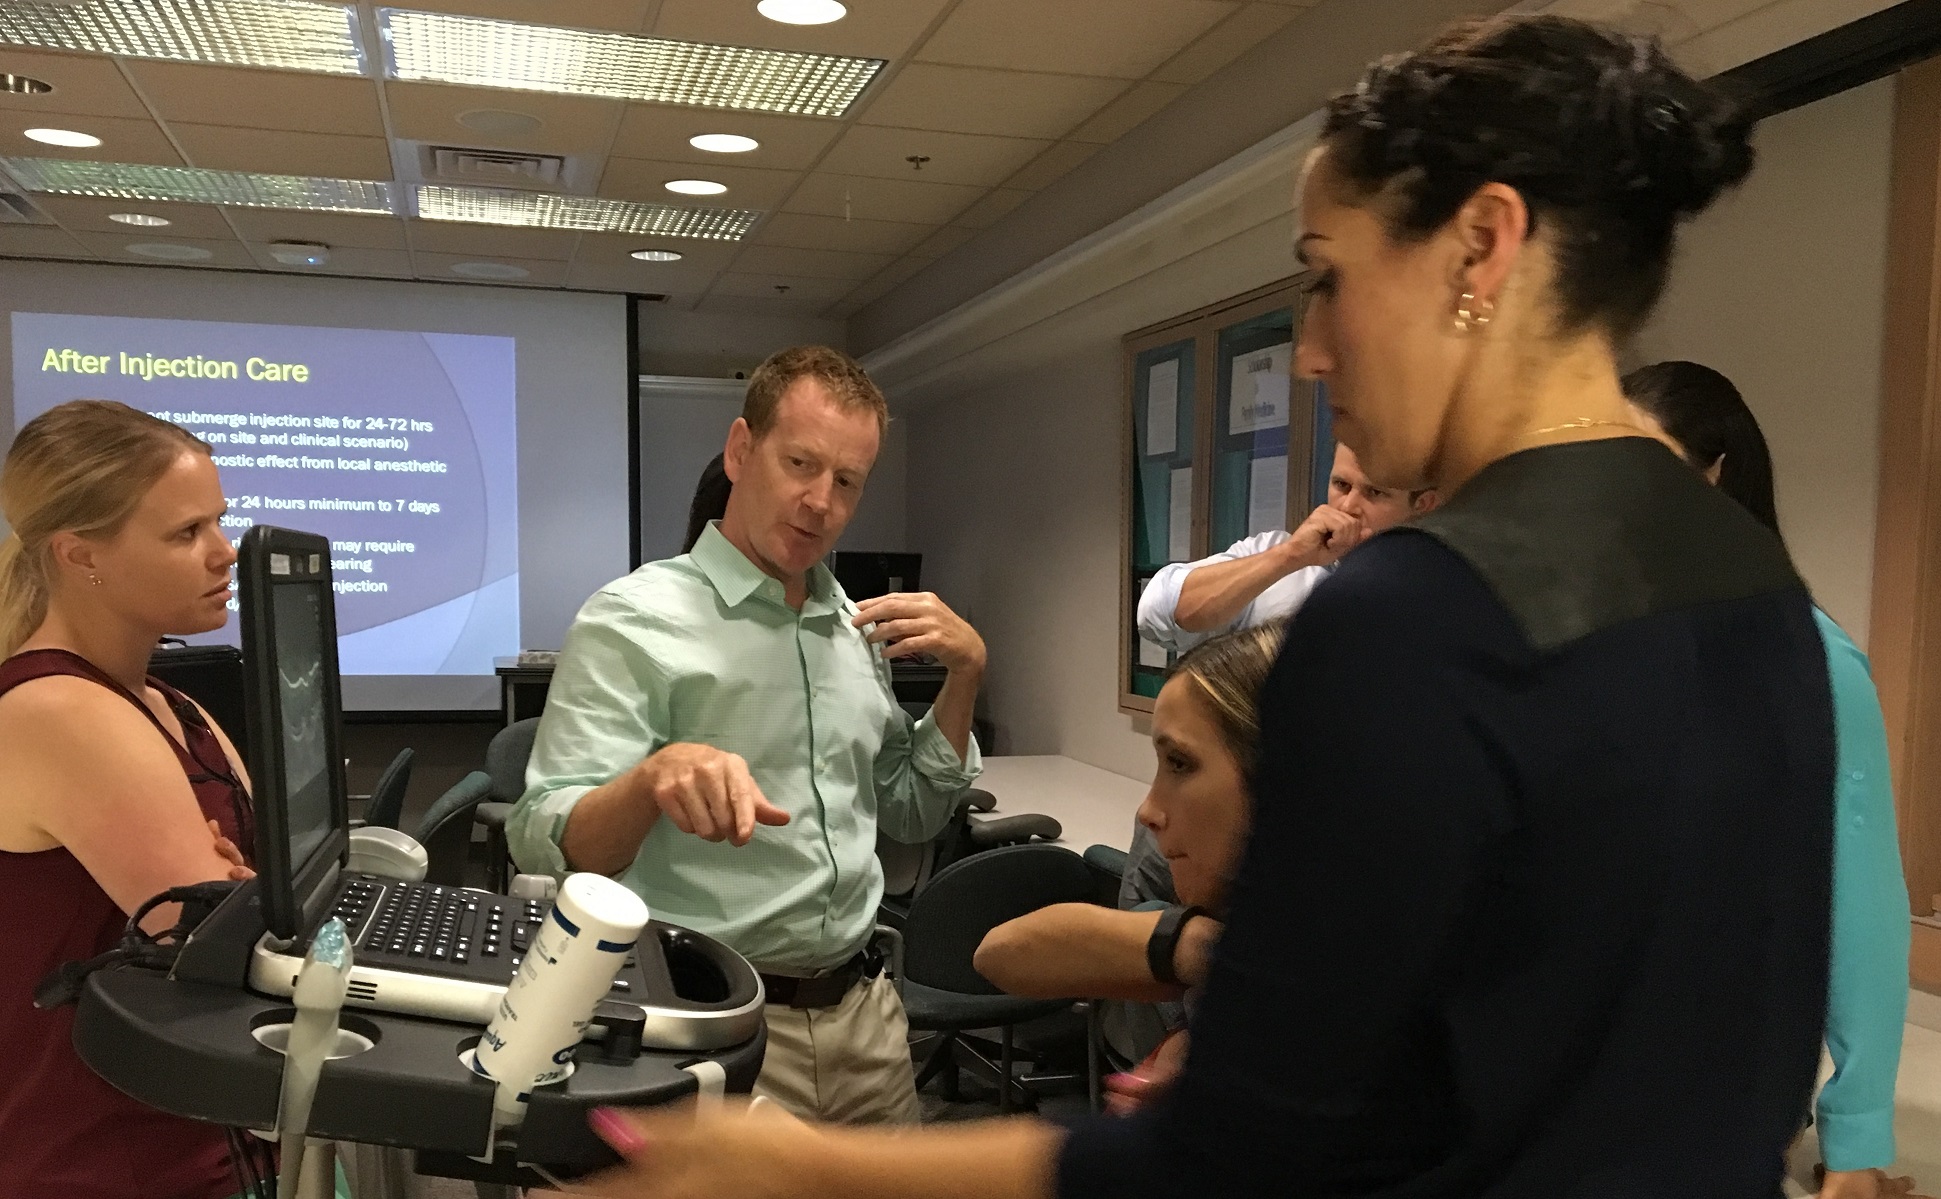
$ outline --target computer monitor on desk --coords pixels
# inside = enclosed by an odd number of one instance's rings
[[[888,594],[920,591],[921,553],[840,551],[831,554],[827,564],[851,601],[858,602]]]

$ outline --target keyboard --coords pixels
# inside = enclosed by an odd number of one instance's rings
[[[517,899],[458,887],[347,875],[342,882],[330,913],[344,922],[354,950],[354,965],[501,983],[508,982],[552,909],[550,902]],[[637,954],[631,953],[611,992],[628,996],[639,982]]]

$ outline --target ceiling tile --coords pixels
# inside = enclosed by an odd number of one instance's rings
[[[1099,143],[1114,142],[1164,108],[1188,89],[1182,84],[1145,81],[1137,84],[1071,132],[1070,140]]]
[[[883,272],[869,280],[845,297],[838,307],[846,315],[880,298],[930,265],[930,260],[907,258],[897,262]]]
[[[1039,190],[1062,176],[1103,148],[1100,144],[1068,141],[1055,144],[1003,183],[1010,187],[1026,190]]]
[[[748,246],[734,259],[733,268],[739,273],[768,274],[823,278],[853,281],[866,279],[894,260],[888,254],[862,254],[782,246]]]
[[[820,170],[854,175],[983,186],[992,186],[1004,181],[1048,146],[1043,140],[994,137],[869,125],[854,125],[843,136],[820,164]],[[915,154],[929,159],[918,168],[907,160]]]
[[[622,259],[618,261],[574,262],[568,270],[567,283],[570,287],[624,293],[681,295],[696,298],[706,291],[719,272],[701,267],[689,267],[686,263],[652,264]]]
[[[529,0],[411,0],[406,6],[416,10],[452,13],[558,27],[614,30],[629,33],[640,33],[652,4],[647,0],[548,0],[542,7]]]
[[[763,168],[799,170],[809,168],[845,127],[840,121],[813,117],[731,112],[639,104],[629,104],[610,153],[618,157],[711,164],[724,163]],[[693,149],[687,139],[702,133],[727,133],[750,137],[762,144],[756,151],[728,156]]]
[[[125,234],[136,232],[138,228],[109,220],[109,214],[136,212],[163,218],[171,222],[169,226],[139,230],[158,239],[173,236],[220,239],[234,237],[234,232],[219,208],[213,206],[49,195],[34,195],[33,202],[49,215],[71,230]]]
[[[195,166],[215,169],[343,179],[388,180],[394,175],[387,142],[381,138],[187,124],[171,124],[170,129]]]
[[[584,233],[574,259],[575,265],[609,263],[636,270],[677,268],[706,270],[711,273],[726,268],[742,250],[743,243],[602,233]],[[633,251],[645,248],[668,249],[684,255],[680,262],[671,264],[649,264],[628,257]]]
[[[711,294],[753,297],[780,297],[791,300],[812,298],[827,301],[837,300],[854,288],[854,281],[751,273],[725,272],[715,282]],[[777,287],[787,287],[786,293],[777,291]]]
[[[87,247],[106,259],[151,265],[253,268],[255,263],[246,248],[237,240],[197,239],[167,236],[167,229],[151,230],[131,229],[121,234],[99,233],[84,233],[76,235]],[[212,258],[191,261],[177,261],[160,259],[129,253],[126,248],[129,244],[148,244],[160,243],[192,246],[212,251]]]
[[[54,113],[30,114],[17,110],[0,111],[0,155],[181,166],[182,160],[154,121]],[[21,135],[25,129],[43,126],[76,130],[102,138],[102,145],[89,148],[65,148],[32,141]]]
[[[128,64],[132,76],[164,121],[217,125],[244,125],[255,128],[382,137],[384,131],[377,100],[377,85],[372,79],[293,72],[240,69],[133,59]]]
[[[232,208],[225,211],[246,240],[259,243],[282,240],[318,242],[333,248],[356,248],[401,251],[406,248],[404,222],[398,219],[374,215],[298,212],[248,208]]]
[[[800,177],[798,173],[718,163],[704,167],[688,163],[609,158],[598,192],[606,197],[644,202],[767,210],[778,206]],[[725,184],[729,191],[715,196],[687,196],[668,191],[664,185],[671,180],[699,178]]]
[[[1151,74],[1151,78],[1163,82],[1195,84],[1210,76],[1259,44],[1301,15],[1301,10],[1277,4],[1252,3],[1197,40]]]
[[[573,231],[496,226],[452,222],[417,220],[409,224],[411,250],[417,253],[428,252],[497,259],[503,257],[569,261],[574,257],[581,235]]]
[[[902,254],[935,230],[935,226],[902,222],[845,219],[789,212],[770,214],[749,239],[751,243],[868,253]]]
[[[990,226],[1009,213],[1034,193],[1017,189],[1000,188],[993,190],[954,219],[952,223],[977,230]]]
[[[417,82],[386,82],[385,96],[395,134],[401,138],[451,146],[508,148],[566,155],[600,155],[606,153],[624,104],[608,99],[486,89]],[[537,118],[541,124],[528,134],[479,133],[458,122],[463,114],[481,110],[514,112]]]
[[[58,110],[64,113],[137,119],[148,117],[147,109],[110,58],[31,51],[0,46],[0,72],[24,75],[53,85],[54,91],[35,96],[0,93],[0,109],[28,112]]]
[[[0,226],[0,256],[15,257],[80,258],[93,256],[93,250],[69,233],[57,228],[21,226]]]
[[[820,26],[793,26],[761,18],[751,0],[661,0],[659,16],[651,32],[657,36],[684,40],[886,59],[904,58],[951,0],[845,0],[850,14],[843,20]]]
[[[390,278],[409,278],[413,275],[411,255],[402,250],[387,250],[352,247],[332,249],[329,262],[321,267],[292,267],[277,262],[271,255],[267,245],[252,242],[248,248],[257,265],[263,269],[291,275],[321,275]]]
[[[915,63],[902,70],[860,114],[861,123],[979,134],[1048,139],[1060,138],[1123,91],[1125,83],[1114,79],[1004,71]]]
[[[772,294],[765,296],[747,296],[713,293],[693,306],[698,312],[738,316],[754,315],[765,316],[817,317],[830,307],[829,298],[801,296],[793,293],[785,297]]]
[[[785,211],[836,217],[927,224],[944,224],[980,197],[983,189],[959,185],[838,175],[818,171],[807,176],[786,203]]]
[[[919,61],[1131,79],[1143,78],[1185,46],[1241,7],[1233,0],[1014,0],[962,0],[918,53]]]
[[[521,286],[564,286],[567,262],[488,255],[458,255],[435,253],[413,252],[416,277],[453,282],[496,284],[511,284]],[[454,273],[451,268],[461,263],[481,261],[497,263],[524,268],[528,273],[527,277],[505,280],[472,278]]]
[[[910,257],[922,261],[932,260],[949,253],[976,235],[977,230],[971,227],[952,225],[939,230],[910,251]]]

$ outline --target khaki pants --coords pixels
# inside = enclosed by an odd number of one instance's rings
[[[768,1039],[763,1068],[754,1090],[801,1118],[845,1124],[915,1123],[920,1119],[904,1008],[891,980],[881,975],[852,987],[838,1007],[801,1010],[771,1003],[766,1009]]]

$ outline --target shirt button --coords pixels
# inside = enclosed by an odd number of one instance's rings
[[[1864,780],[1866,774],[1861,770],[1855,770],[1850,773],[1850,778],[1852,781],[1859,782]]]

